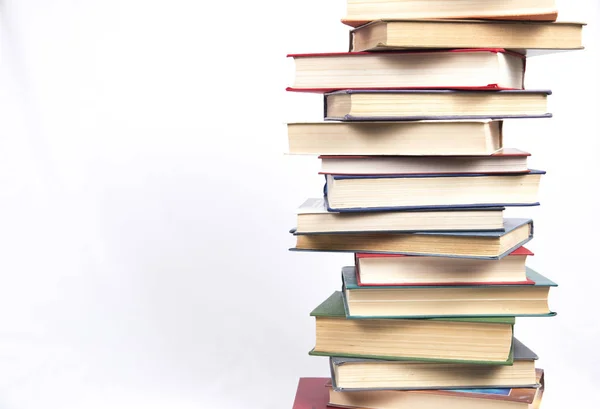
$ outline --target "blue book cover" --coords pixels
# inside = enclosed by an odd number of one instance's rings
[[[450,97],[461,94],[469,94],[483,98],[473,105],[486,104],[485,95],[527,95],[535,94],[542,95],[546,97],[553,93],[549,90],[497,90],[493,91],[469,90],[445,90],[389,89],[378,89],[368,90],[352,89],[329,92],[324,94],[324,120],[346,121],[350,122],[359,121],[406,121],[429,120],[480,120],[489,119],[493,120],[504,119],[535,118],[551,118],[553,114],[546,112],[541,112],[537,114],[508,114],[500,112],[482,115],[473,113],[467,114],[460,112],[444,115],[428,115],[425,113],[416,115],[396,114],[366,115],[357,115],[350,113],[339,116],[330,115],[328,111],[328,97],[343,94],[347,95],[360,94],[383,94],[392,95],[401,100],[405,95],[416,94],[429,96],[437,102],[444,101],[446,97]]]
[[[407,216],[414,214],[421,218],[425,214],[433,214],[434,219],[440,214],[449,214],[454,215],[462,220],[473,217],[473,211],[477,214],[493,214],[504,211],[505,207],[467,208],[455,208],[435,209],[431,208],[423,209],[411,209],[399,211],[387,212],[370,212],[370,214],[355,212],[332,212],[327,209],[326,197],[307,199],[297,211],[299,218],[308,215],[325,215],[330,216],[332,220],[343,221],[344,219],[349,220],[356,220],[359,216],[364,222],[365,227],[353,225],[355,230],[343,230],[345,229],[334,230],[326,229],[321,225],[317,227],[313,227],[305,233],[334,233],[338,234],[347,233],[404,233],[424,231],[436,232],[471,231],[505,231],[504,226],[499,224],[496,228],[483,227],[479,229],[475,229],[472,224],[462,228],[433,228],[429,225],[425,224],[420,229],[410,228],[399,229],[395,217],[400,213]],[[377,229],[373,229],[372,224],[369,223],[370,218],[377,218],[377,226],[382,226]],[[387,222],[379,222],[380,217],[385,217]],[[393,222],[387,221],[388,216]]]
[[[325,200],[328,211],[341,213],[346,212],[372,212],[412,210],[440,209],[463,209],[486,208],[537,206],[541,203],[536,201],[520,203],[511,202],[485,203],[456,203],[443,205],[419,205],[397,206],[342,207],[335,207],[330,204],[329,194],[332,189],[331,184],[335,181],[353,180],[402,179],[417,179],[462,178],[472,178],[485,177],[489,178],[506,177],[511,177],[515,178],[516,186],[520,185],[521,178],[534,175],[543,175],[547,172],[540,170],[532,169],[526,174],[432,174],[390,175],[363,175],[359,176],[347,175],[325,175],[325,182],[323,190]]]
[[[358,234],[336,233],[297,233],[295,229],[289,230],[297,239],[296,247],[289,249],[293,251],[345,252],[358,253],[387,254],[420,255],[443,257],[474,258],[483,259],[499,259],[506,256],[533,238],[533,221],[529,219],[507,218],[504,222],[504,231],[435,232],[395,233],[376,233]],[[474,242],[466,238],[477,239],[478,250],[473,247]],[[511,236],[505,240],[500,239],[507,235]]]

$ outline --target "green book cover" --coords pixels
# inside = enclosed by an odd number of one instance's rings
[[[316,317],[341,317],[346,318],[345,305],[344,306],[343,293],[340,291],[336,291],[322,303],[312,311],[310,315]],[[500,324],[507,324],[514,325],[515,321],[515,317],[457,317],[455,318],[425,318],[428,319],[446,321],[473,322],[491,323]],[[406,318],[409,319],[424,319],[422,318]],[[384,319],[396,319],[394,318],[381,318]]]
[[[513,355],[513,346],[511,346],[511,350],[508,359],[504,361],[458,360],[454,359],[445,359],[441,358],[437,359],[429,358],[402,357],[380,356],[376,355],[348,354],[333,352],[323,352],[313,350],[309,351],[309,355],[314,356],[339,357],[352,358],[374,359],[392,361],[409,361],[420,362],[443,363],[456,363],[467,364],[490,365],[512,365],[514,360]]]
[[[492,361],[470,360],[435,358],[422,358],[395,356],[388,356],[353,354],[348,354],[331,351],[326,352],[311,350],[308,355],[318,356],[379,359],[386,360],[409,361],[425,362],[481,364],[492,365],[512,365],[513,361],[513,355],[514,341],[513,341],[507,361]],[[345,309],[342,292],[336,291],[316,308],[312,311],[310,315],[315,317],[347,319]],[[482,323],[504,325],[510,325],[512,330],[514,330],[515,317],[461,317],[459,318],[449,318],[429,319],[436,321],[448,321],[465,322]],[[424,320],[422,319],[410,318],[417,320]],[[386,318],[389,319],[397,319],[395,318]]]

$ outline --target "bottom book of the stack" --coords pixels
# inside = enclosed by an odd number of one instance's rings
[[[464,389],[444,390],[409,390],[405,391],[372,389],[349,391],[340,391],[333,388],[330,378],[300,378],[293,409],[326,409],[328,406],[346,408],[377,409],[436,409],[440,408],[449,409],[538,409],[540,404],[544,388],[544,374],[542,369],[536,369],[537,387],[523,388]]]

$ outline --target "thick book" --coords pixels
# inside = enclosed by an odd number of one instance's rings
[[[495,48],[510,49],[529,56],[556,50],[574,50],[583,49],[582,39],[583,23],[567,22],[498,21],[482,20],[431,20],[378,20],[358,27],[350,32],[350,44],[349,51],[383,51],[407,49],[438,49],[462,47],[467,48]]]
[[[432,363],[337,357],[330,357],[331,382],[335,391],[386,390],[462,389],[469,388],[527,388],[540,386],[536,376],[535,361],[539,358],[534,352],[517,339],[513,338],[513,364],[505,366],[446,363]]]
[[[287,56],[294,59],[296,67],[294,84],[288,91],[317,92],[321,93],[335,90],[356,89],[453,89],[490,90],[508,89],[519,90],[523,89],[525,70],[525,58],[522,54],[509,52],[502,49],[455,49],[451,50],[405,51],[382,53],[370,53],[366,52],[354,53],[292,54]]]
[[[504,222],[504,231],[500,232],[422,232],[393,234],[383,233],[363,233],[359,234],[345,233],[299,233],[294,228],[290,231],[296,238],[296,247],[289,250],[296,251],[310,251],[397,254],[427,256],[490,259],[500,259],[506,256],[529,241],[533,238],[533,221],[529,219],[506,218]]]
[[[446,90],[374,90],[345,90],[326,93],[324,97],[324,119],[343,121],[398,121],[443,120],[500,119],[515,118],[548,118],[552,117],[547,108],[547,98],[551,91],[545,90],[468,91]]]
[[[365,319],[355,320],[347,319],[345,311],[342,292],[337,291],[310,313],[316,320],[316,344],[310,355],[381,359],[388,360],[432,362],[447,362],[498,365],[511,365],[513,361],[513,335],[514,317],[479,317],[420,319]]]
[[[502,121],[441,121],[365,122],[339,122],[291,123],[287,124],[289,148],[290,154],[339,155],[411,155],[415,156],[432,155],[461,155],[465,156],[490,155],[503,148]]]
[[[538,170],[530,170],[525,174],[445,174],[381,175],[325,175],[324,194],[330,211],[367,211],[400,210],[431,208],[441,209],[446,208],[462,208],[520,206],[533,206],[540,205],[537,198],[541,177],[546,172]]]
[[[490,155],[480,156],[413,156],[333,155],[320,155],[321,165],[320,174],[345,175],[390,175],[423,174],[473,174],[514,173],[528,173],[527,159],[531,154],[514,148],[503,148]]]
[[[362,287],[358,285],[355,266],[348,266],[342,268],[342,289],[344,297],[344,303],[347,319],[415,318],[488,317],[496,316],[507,317],[545,317],[557,315],[549,309],[548,300],[550,288],[558,285],[531,268],[527,268],[527,277],[533,283],[517,284],[488,284],[448,286],[444,285],[412,286],[376,286]]]
[[[358,286],[392,286],[417,285],[421,286],[436,285],[447,285],[510,284],[534,284],[526,275],[526,262],[528,257],[534,254],[525,247],[520,247],[500,260],[488,260],[465,258],[432,257],[428,256],[410,256],[394,254],[379,254],[355,253],[355,261],[357,281]]]
[[[544,390],[543,370],[539,369],[536,372],[536,377],[540,386],[536,388],[511,388],[467,389],[445,390],[392,391],[388,390],[372,391],[336,391],[330,386],[329,400],[328,405],[335,407],[369,409],[396,409],[400,408],[421,409],[445,408],[452,409],[456,408],[465,409],[533,409],[539,406]]]
[[[544,377],[542,369],[536,369],[536,376],[539,387],[526,389],[466,389],[455,391],[446,390],[430,391],[389,391],[405,398],[392,408],[427,409],[442,407],[449,407],[447,403],[457,403],[461,409],[484,409],[487,402],[494,402],[492,409],[539,409],[544,389]],[[328,409],[331,402],[336,403],[336,396],[330,397],[334,393],[338,393],[332,386],[330,378],[299,378],[298,385],[292,409]],[[451,400],[441,402],[437,400],[432,402],[429,398],[419,399],[424,393],[434,397],[436,393],[442,397],[449,396]],[[499,399],[511,405],[503,407],[503,402],[497,402]]]
[[[439,0],[347,0],[347,10],[346,15],[342,20],[345,24],[355,27],[371,21],[383,19],[484,19],[539,21],[555,21],[557,17],[557,8],[554,0],[463,0],[459,1]]]
[[[362,233],[366,232],[375,233],[434,231],[504,231],[503,214],[504,208],[445,209],[441,210],[432,209],[401,211],[377,212],[366,212],[362,213],[352,212],[337,213],[328,211],[324,198],[312,198],[306,200],[297,210],[297,225],[296,232],[301,233]]]

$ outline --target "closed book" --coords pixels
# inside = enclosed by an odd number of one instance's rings
[[[454,257],[488,259],[501,259],[526,243],[533,238],[533,221],[529,219],[506,218],[504,222],[504,231],[496,232],[492,231],[482,232],[441,232],[389,233],[362,233],[358,234],[344,233],[299,233],[294,228],[290,231],[296,238],[296,247],[289,250],[299,251],[353,252],[390,254],[421,255],[441,257]]]
[[[510,317],[529,316],[553,316],[557,314],[550,311],[548,304],[549,289],[557,284],[528,267],[527,276],[531,283],[517,284],[488,284],[447,286],[442,284],[437,286],[376,286],[362,287],[358,284],[354,265],[342,268],[342,275],[344,302],[347,318],[352,319],[401,318],[477,317],[506,316]]]
[[[297,210],[297,233],[338,233],[387,232],[450,231],[504,231],[503,216],[503,208],[444,209],[428,209],[401,211],[367,212],[362,213],[352,212],[328,212],[324,198],[312,198],[306,200]]]
[[[516,118],[549,118],[553,116],[548,112],[547,98],[551,91],[543,90],[468,91],[446,90],[385,90],[381,89],[361,90],[354,89],[326,93],[324,97],[324,119],[340,121],[407,121],[430,120],[478,120]]]
[[[409,49],[448,48],[464,47],[469,48],[497,48],[510,49],[529,56],[545,53],[556,50],[575,50],[583,48],[582,39],[583,23],[567,22],[500,21],[480,20],[377,20],[351,30],[349,51],[383,51]]]
[[[291,54],[287,56],[294,59],[296,67],[294,85],[288,91],[317,92],[324,92],[349,89],[465,89],[476,90],[523,89],[525,70],[525,60],[523,55],[506,51],[502,49],[455,49],[451,50],[405,51],[382,53],[353,53]]]
[[[445,363],[432,363],[337,357],[330,357],[330,368],[333,388],[337,391],[412,390],[437,389],[492,388],[519,388],[538,387],[535,364],[539,356],[517,339],[513,338],[513,365],[484,365]]]
[[[412,156],[334,155],[320,155],[321,165],[320,174],[366,176],[370,175],[451,174],[487,174],[528,173],[527,159],[531,154],[514,148],[503,148],[490,155],[480,156]]]
[[[459,155],[467,156],[490,155],[503,148],[502,133],[502,121],[436,121],[370,122],[330,122],[294,123],[287,123],[289,150],[290,154],[339,155],[411,155],[415,156],[432,155],[442,156]]]
[[[555,0],[463,0],[459,1],[451,0],[347,0],[347,7],[346,16],[341,20],[346,24],[356,27],[371,21],[382,19],[485,19],[539,21],[555,21],[557,17],[557,9]]]
[[[442,407],[468,409],[483,409],[487,408],[494,409],[538,409],[543,395],[544,387],[544,374],[542,369],[536,369],[537,388],[491,389],[465,389],[452,391],[448,390],[416,391],[388,391],[396,395],[384,397],[384,401],[395,404],[394,409],[402,408],[411,409],[428,409]],[[352,407],[347,405],[341,406],[339,399],[343,399],[332,386],[330,378],[310,378],[304,377],[299,379],[296,393],[292,409],[326,409],[337,403],[337,407]],[[346,399],[356,399],[357,397],[352,398],[347,396]],[[452,403],[456,406],[447,406]]]
[[[534,284],[527,278],[526,269],[526,259],[534,254],[525,247],[520,247],[500,260],[487,260],[468,258],[435,257],[427,256],[410,256],[394,254],[381,254],[355,253],[355,261],[357,281],[358,286],[368,286],[441,285],[512,284]]]
[[[446,408],[453,409],[534,409],[538,407],[544,391],[544,377],[543,370],[537,368],[536,373],[537,382],[541,385],[536,388],[513,388],[463,389],[447,390],[443,389],[431,390],[405,391],[382,390],[376,391],[336,391],[330,386],[328,406],[348,408],[373,409],[396,409],[400,408],[421,409]]]
[[[511,206],[532,206],[539,205],[537,196],[541,177],[546,171],[531,170],[524,174],[505,173],[483,174],[416,174],[394,175],[325,175],[324,193],[330,211],[367,211],[400,210],[431,208],[441,209],[446,208],[500,207]]]
[[[382,359],[391,360],[431,362],[454,362],[496,365],[511,365],[513,361],[512,349],[514,317],[479,317],[420,319],[367,319],[355,320],[347,319],[344,305],[342,292],[337,291],[310,313],[316,320],[316,344],[310,355]]]

